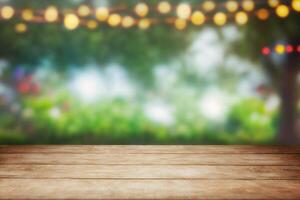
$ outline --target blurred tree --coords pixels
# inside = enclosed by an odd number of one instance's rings
[[[51,24],[46,26],[42,24],[28,24],[28,32],[21,34],[14,31],[14,25],[19,21],[16,19],[8,22],[0,21],[0,43],[2,47],[0,49],[0,56],[9,60],[13,66],[24,65],[30,68],[38,67],[39,63],[46,58],[53,62],[57,69],[63,70],[70,66],[84,66],[83,64],[95,62],[99,64],[118,63],[125,66],[131,74],[138,78],[147,85],[151,85],[151,80],[151,68],[157,64],[167,62],[172,58],[184,50],[188,45],[188,36],[179,31],[174,31],[173,27],[161,25],[143,31],[138,28],[124,30],[124,28],[112,28],[105,24],[101,24],[96,30],[89,30],[86,28],[78,28],[74,31],[70,31],[64,28],[63,25]],[[45,1],[28,0],[24,1],[14,0],[11,4],[21,8],[45,8],[49,5],[55,5],[60,8],[77,8],[79,1],[59,1],[55,0]],[[115,3],[120,5],[121,1],[112,1],[111,4]],[[130,6],[134,1],[128,1]],[[85,2],[91,3],[89,0]]]
[[[300,69],[300,58],[297,53],[285,54],[279,54],[273,53],[268,56],[263,56],[261,50],[263,47],[268,46],[273,49],[278,44],[288,45],[289,44],[293,45],[294,47],[300,44],[300,29],[299,25],[300,17],[299,13],[292,12],[288,17],[284,19],[276,17],[272,17],[265,21],[258,20],[253,18],[248,25],[240,29],[243,33],[241,38],[235,42],[234,51],[245,58],[263,63],[262,66],[280,97],[281,101],[279,130],[278,137],[279,142],[286,144],[290,144],[299,143],[299,131],[297,128],[298,113],[297,104],[299,100],[299,87],[297,81]]]

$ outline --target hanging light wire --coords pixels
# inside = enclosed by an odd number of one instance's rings
[[[137,3],[134,7],[135,17],[123,13],[130,13],[129,8],[125,5],[110,7],[102,7],[94,8],[88,5],[83,4],[74,9],[62,10],[52,5],[45,9],[33,9],[25,8],[21,9],[8,5],[0,6],[0,20],[6,21],[9,20],[20,20],[29,23],[63,23],[66,28],[72,30],[80,26],[85,26],[90,29],[94,29],[98,27],[99,23],[105,23],[112,27],[119,27],[128,28],[136,26],[142,29],[147,29],[151,26],[158,23],[174,24],[177,29],[182,30],[186,28],[188,24],[193,24],[199,26],[205,23],[212,22],[219,26],[223,26],[229,22],[233,22],[239,25],[246,24],[251,16],[255,16],[258,20],[267,20],[271,14],[275,14],[280,18],[285,18],[289,16],[291,12],[300,12],[300,0],[291,0],[288,4],[284,4],[279,0],[230,0],[221,3],[217,1],[207,0],[199,4],[179,3],[175,5],[169,1],[163,0],[154,5],[143,2]]]

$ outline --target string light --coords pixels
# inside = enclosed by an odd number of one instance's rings
[[[235,20],[237,24],[242,25],[246,24],[248,21],[248,16],[245,12],[241,11],[239,12],[235,15]]]
[[[285,51],[285,46],[281,44],[277,44],[275,47],[275,52],[278,54],[283,54]]]
[[[109,16],[109,12],[108,8],[104,7],[101,7],[97,8],[95,13],[96,17],[99,21],[106,21]]]
[[[233,0],[229,0],[226,4],[225,7],[226,5],[226,9],[230,12],[236,12],[237,11],[239,6],[237,2]]]
[[[176,19],[174,24],[175,24],[176,29],[181,30],[182,30],[186,28],[187,24],[186,20],[182,19],[178,18],[180,19]]]
[[[273,8],[277,7],[280,3],[280,1],[278,0],[268,0],[268,2],[269,6]]]
[[[281,44],[276,44],[273,49],[273,52],[280,55],[287,53],[285,54],[291,54],[295,52],[296,53],[300,53],[300,45],[296,46],[295,44],[294,46],[290,44],[285,45]],[[272,49],[268,47],[263,47],[261,51],[262,54],[266,56],[270,55],[272,53]]]
[[[76,29],[79,25],[80,22],[78,17],[76,16],[78,15],[72,14],[66,14],[64,20],[64,25],[67,29],[72,30]]]
[[[27,27],[26,24],[22,23],[19,23],[15,25],[15,28],[16,32],[21,33],[23,33],[27,31]]]
[[[26,21],[31,21],[32,20],[34,16],[32,10],[28,9],[24,9],[22,12],[22,18]]]
[[[58,18],[58,9],[57,11],[56,7],[52,6],[49,6],[46,10],[44,16],[46,21],[49,22],[55,22]]]
[[[86,17],[86,16],[90,15],[91,11],[91,9],[86,5],[80,5],[77,12],[78,12],[78,15],[82,17]]]
[[[252,1],[254,0],[245,0],[242,2],[242,6],[244,10],[249,12],[253,10],[254,10],[255,6],[254,2]]]
[[[118,14],[113,14],[109,16],[108,20],[108,24],[113,27],[117,26],[121,23],[122,19],[120,15]]]
[[[202,6],[204,10],[209,12],[214,10],[216,6],[214,2],[209,0],[207,1],[205,1]]]
[[[12,18],[15,12],[13,8],[14,7],[8,6],[4,6],[3,8],[2,6],[1,12],[1,16],[2,18],[7,20]]]
[[[133,26],[134,25],[134,21],[133,17],[129,16],[125,16],[124,18],[123,16],[122,22],[122,26],[125,28],[129,28]]]
[[[148,8],[147,4],[143,3],[138,3],[135,7],[135,11],[137,15],[141,17],[145,17],[148,13],[149,12],[149,8]]]
[[[139,28],[144,30],[149,28],[150,26],[150,20],[148,19],[141,19],[138,24]]]
[[[288,6],[284,5],[281,5],[276,8],[276,13],[278,17],[282,18],[286,18],[289,14],[289,10]]]
[[[262,50],[262,54],[265,55],[269,55],[271,52],[270,48],[266,47],[265,46]]]
[[[182,3],[178,5],[177,8],[176,12],[178,17],[182,19],[188,19],[190,17],[191,13],[191,8],[189,4],[185,3]]]
[[[205,18],[204,14],[200,11],[196,11],[192,14],[191,19],[192,23],[195,25],[201,25],[205,22]]]
[[[292,4],[292,7],[295,11],[300,12],[300,0],[293,0],[291,6]]]
[[[166,1],[163,1],[159,3],[158,6],[158,11],[163,14],[166,14],[170,12],[171,11],[171,7],[170,3]]]
[[[227,21],[227,17],[223,12],[219,12],[215,14],[213,19],[216,25],[221,26],[223,26]]]
[[[257,16],[260,20],[264,20],[268,19],[270,14],[268,10],[264,9],[259,9],[256,14]]]
[[[50,6],[43,10],[32,10],[27,8],[23,9],[15,9],[10,6],[0,6],[0,20],[8,20],[15,16],[25,21],[29,21],[32,23],[50,23],[59,21],[61,15],[64,15],[63,22],[66,28],[72,30],[76,28],[81,24],[85,25],[88,29],[94,29],[100,24],[91,18],[83,19],[94,13],[96,20],[103,22],[107,21],[110,26],[117,26],[120,24],[125,28],[133,27],[135,24],[142,29],[146,29],[150,27],[152,21],[159,21],[174,24],[177,29],[181,30],[185,28],[189,21],[195,25],[202,25],[206,21],[208,16],[216,25],[222,26],[227,23],[227,20],[233,18],[236,24],[243,25],[249,21],[249,12],[253,13],[259,20],[265,20],[270,17],[270,13],[274,11],[277,16],[281,18],[285,18],[289,16],[290,12],[300,12],[300,0],[290,0],[290,5],[284,4],[280,4],[281,0],[267,0],[263,3],[252,0],[243,0],[239,1],[235,0],[228,0],[221,3],[211,0],[205,0],[202,4],[203,11],[197,10],[193,12],[192,6],[187,3],[178,3],[175,10],[177,18],[170,16],[167,18],[158,18],[155,14],[153,18],[141,19],[134,19],[133,17],[127,16],[123,18],[119,13],[110,14],[110,9],[119,9],[123,14],[125,7],[115,8],[99,7],[94,10],[92,10],[90,6],[85,4],[80,5],[76,10],[71,9],[61,10],[54,6]],[[168,0],[162,0],[157,3],[156,11],[162,15],[170,13],[174,8]],[[135,4],[134,11],[136,15],[143,18],[148,15],[150,10],[149,5],[143,2]],[[215,10],[213,15],[209,14],[209,12]],[[73,13],[69,19],[67,16],[71,13]],[[239,7],[243,9],[243,11],[239,11]],[[270,11],[270,7],[275,9]],[[228,12],[224,13],[224,8]]]
[[[294,50],[293,46],[291,45],[286,45],[285,50],[287,53],[292,53]]]
[[[92,30],[97,28],[98,26],[98,25],[97,21],[93,20],[89,20],[86,25],[88,28]]]

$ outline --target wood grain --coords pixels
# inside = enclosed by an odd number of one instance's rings
[[[300,180],[280,180],[282,181],[262,180],[251,181],[243,180],[80,180],[50,179],[46,180],[34,179],[0,179],[0,199],[22,199],[25,197],[28,199],[132,199],[220,199],[296,199],[300,199]]]
[[[150,165],[152,166],[144,165],[0,165],[0,178],[27,178],[60,179],[131,179],[210,179],[214,180],[214,179],[255,180],[272,180],[281,179],[300,180],[300,166],[213,166],[205,165],[207,166],[197,165]]]
[[[187,165],[259,165],[289,165],[287,166],[295,165],[299,165],[300,159],[300,154],[211,154],[207,155],[203,154],[187,154],[183,155],[177,154],[121,154],[53,154],[29,154],[0,154],[0,163],[7,164],[47,164],[74,165],[95,164],[93,165],[106,164],[115,165],[122,164],[135,165],[133,164],[154,165],[176,165],[180,164]]]
[[[114,199],[120,200],[149,199],[220,200],[262,200],[285,199],[295,200],[300,198],[300,147],[266,146],[75,146],[45,146],[41,145],[27,146],[9,146],[1,145],[0,150],[0,199],[103,199],[107,200]]]
[[[128,154],[191,154],[247,154],[251,153],[256,154],[300,154],[300,146],[260,146],[232,145],[228,146],[220,145],[211,145],[207,146],[205,145],[201,146],[197,145],[132,145],[128,146],[120,145],[97,145],[40,145],[22,145],[14,146],[4,145],[0,145],[0,154],[15,153],[40,153],[59,153],[78,154],[82,153],[87,154],[93,153],[100,154],[117,154],[121,153]]]

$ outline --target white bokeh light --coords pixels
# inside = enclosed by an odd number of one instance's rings
[[[52,118],[56,119],[60,117],[61,116],[61,112],[59,108],[55,107],[53,107],[53,108],[49,110],[49,114]]]
[[[81,99],[87,102],[92,102],[100,99],[100,97],[104,94],[105,90],[105,87],[103,79],[99,71],[93,70],[89,70],[82,73],[78,74],[75,78],[71,83],[71,90]]]
[[[154,122],[159,124],[168,125],[172,125],[174,122],[173,111],[172,107],[165,103],[160,101],[154,101],[146,104],[144,108],[144,111],[147,117]]]
[[[265,107],[268,112],[272,112],[275,111],[279,108],[280,104],[280,100],[279,96],[275,95],[271,95],[267,100],[265,104]]]
[[[74,95],[84,102],[88,103],[92,103],[104,99],[119,98],[130,99],[134,97],[136,93],[135,85],[131,83],[125,70],[121,67],[117,65],[110,65],[103,69],[96,65],[91,65],[90,67],[84,70],[73,71],[72,73],[73,77],[69,85],[69,88]]]
[[[106,87],[110,89],[107,90],[107,95],[111,97],[115,97],[130,98],[134,97],[135,94],[135,90],[132,83],[130,81],[126,72],[121,66],[115,65],[110,65],[104,72]]]
[[[229,106],[228,100],[226,96],[220,92],[212,90],[207,92],[200,101],[199,104],[199,108],[202,115],[208,119],[215,121],[222,121],[225,119]]]
[[[207,76],[212,76],[215,74],[209,72],[215,71],[217,67],[221,65],[224,60],[225,49],[224,46],[220,40],[217,31],[211,28],[207,28],[202,30],[198,35],[188,51],[187,58],[194,64],[193,68],[195,68],[196,72],[200,74],[207,74]]]

